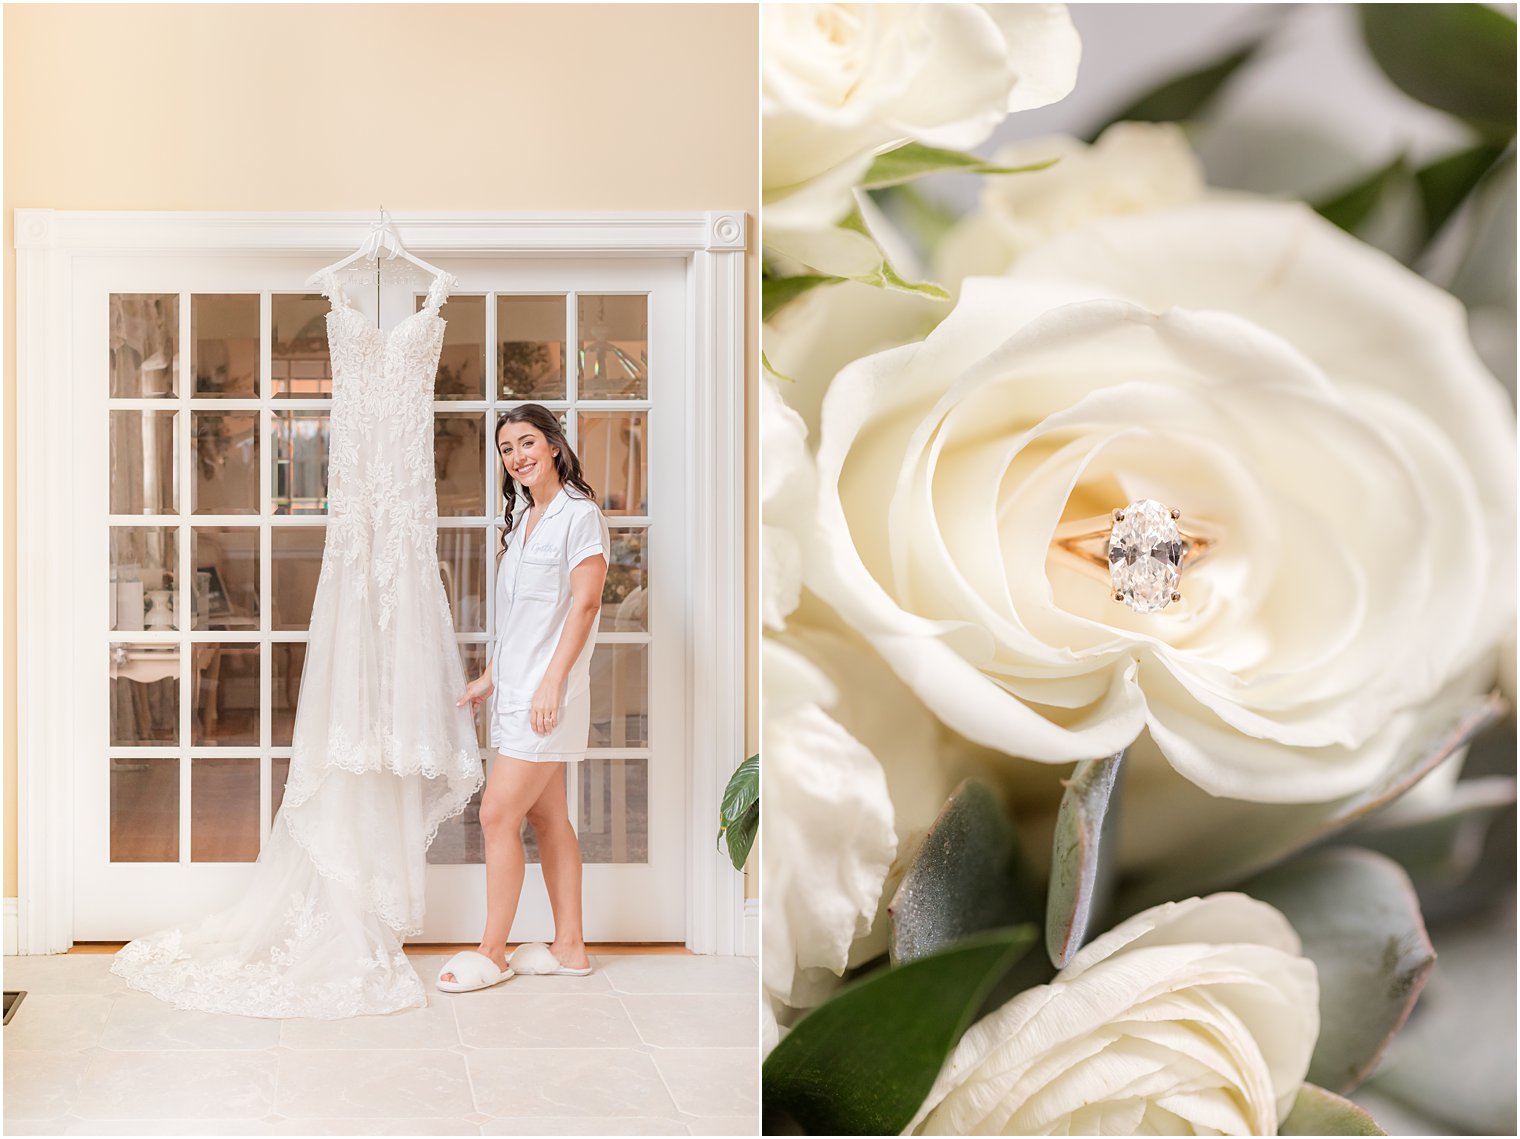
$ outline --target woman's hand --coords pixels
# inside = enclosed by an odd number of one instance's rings
[[[563,700],[565,680],[547,674],[536,691],[531,704],[530,723],[534,733],[545,735],[558,726],[561,705]]]
[[[456,702],[456,706],[463,706],[468,699],[472,713],[476,711],[483,700],[491,694],[494,689],[494,684],[488,672],[469,682],[464,695]]]

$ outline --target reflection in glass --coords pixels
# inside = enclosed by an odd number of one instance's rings
[[[178,568],[178,531],[173,527],[110,527],[110,627],[114,630],[139,630],[146,628],[175,629],[179,627],[179,602],[174,589]]]
[[[191,860],[195,862],[254,862],[259,853],[259,759],[254,758],[196,758],[191,761]]]
[[[434,398],[440,400],[460,399],[485,400],[486,335],[485,326],[485,297],[455,294],[450,296],[442,313],[446,320],[443,343],[434,388]],[[421,311],[426,295],[418,295],[415,300],[417,310]]]
[[[582,463],[587,480],[597,494],[604,513],[610,515],[643,515],[648,513],[647,486],[647,412],[582,412],[578,415],[579,427],[576,451]]]
[[[257,630],[259,626],[259,531],[257,527],[196,527],[192,528],[193,628],[197,630],[224,629]]]
[[[271,695],[271,742],[273,747],[290,747],[293,742],[293,730],[307,645],[302,642],[275,642],[271,644],[272,664]]]
[[[460,646],[466,682],[473,680],[483,672],[491,646],[489,643],[475,642],[464,642]],[[475,710],[475,720],[477,740],[482,749],[489,746],[488,720],[491,710],[491,702],[489,697]]]
[[[256,398],[260,347],[260,297],[256,294],[193,294],[191,300],[191,335],[193,351],[192,365],[195,378],[194,395],[198,397],[222,397]]]
[[[272,822],[278,812],[283,801],[283,795],[288,775],[290,762],[288,758],[275,757],[271,761],[271,798],[270,817]]]
[[[327,512],[327,481],[330,417],[327,411],[278,411],[273,412],[273,476],[272,497],[275,514],[322,514]]]
[[[114,643],[109,646],[110,714],[110,741],[112,745],[178,744],[180,652],[179,645]]]
[[[499,296],[497,325],[499,398],[506,400],[553,400],[566,398],[565,363],[566,324],[566,298],[562,295],[541,296]]]
[[[648,760],[643,758],[588,758],[574,765],[580,782],[580,818],[578,832],[583,861],[587,863],[643,863],[648,861]]]
[[[110,512],[118,514],[174,514],[177,510],[177,459],[175,433],[175,412],[112,410],[110,414],[110,457],[109,490]]]
[[[179,336],[179,298],[177,294],[111,294],[109,300],[109,393],[111,397],[130,398],[173,397],[179,393],[176,378],[178,361],[176,347]]]
[[[272,337],[271,367],[272,373],[272,395],[279,397],[328,397],[332,395],[331,364],[327,338],[326,315],[330,308],[329,302],[320,294],[274,294],[271,299]]]
[[[578,296],[577,319],[579,346],[578,394],[581,399],[648,399],[648,295],[583,295]]]
[[[259,745],[259,644],[243,642],[199,642],[191,645],[193,665],[192,676],[193,709],[191,745]]]
[[[446,412],[435,415],[434,440],[434,462],[438,512],[440,516],[483,516],[485,511],[484,442],[484,412]]]
[[[457,632],[484,632],[486,627],[486,582],[485,531],[472,527],[439,527],[437,540],[440,573]]]
[[[605,632],[644,631],[648,628],[647,605],[648,575],[647,546],[647,528],[610,528],[611,555],[603,590],[600,629]]]
[[[271,527],[271,551],[272,629],[278,631],[299,631],[308,629],[320,570],[326,531],[326,526],[285,525]]]
[[[176,862],[179,856],[179,787],[178,760],[174,758],[109,758],[110,776],[110,862]]]
[[[648,644],[599,643],[593,652],[590,664],[591,721],[589,747],[644,747],[648,745]]]
[[[258,413],[254,411],[216,412],[192,411],[192,453],[194,472],[192,513],[201,514],[257,514],[259,510],[258,483]]]

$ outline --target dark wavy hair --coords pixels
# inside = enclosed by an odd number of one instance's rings
[[[571,448],[554,413],[540,404],[524,403],[511,408],[498,418],[494,435],[499,454],[499,441],[502,428],[509,423],[526,423],[539,431],[551,448],[556,450],[555,467],[561,483],[578,491],[594,502],[597,496],[583,475],[580,461]],[[503,463],[502,490],[504,525],[499,553],[504,549],[513,526],[516,503],[520,500],[530,508],[533,502],[530,490],[515,479]]]

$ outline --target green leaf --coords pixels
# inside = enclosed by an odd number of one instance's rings
[[[762,1069],[764,1133],[793,1132],[822,1135],[895,1135],[903,1130],[927,1094],[944,1061],[965,1030],[992,985],[1034,943],[1034,930],[1026,926],[978,935],[933,955],[875,973],[849,985],[801,1019],[768,1055]]]
[[[1516,803],[1516,782],[1512,777],[1492,776],[1458,781],[1443,801],[1393,816],[1388,811],[1356,827],[1344,837],[1349,843],[1386,854],[1404,867],[1423,896],[1427,890],[1442,894],[1462,883],[1476,867],[1488,829],[1497,814]]]
[[[1050,884],[1046,907],[1045,944],[1051,964],[1063,968],[1084,943],[1094,915],[1102,912],[1112,894],[1114,860],[1110,850],[1117,812],[1114,795],[1124,756],[1122,751],[1112,756],[1079,763],[1066,784],[1056,821]]]
[[[1010,818],[994,794],[984,784],[967,779],[954,790],[920,844],[889,905],[891,928],[889,955],[894,965],[924,957],[977,932],[1038,920],[1038,911],[1030,895],[1020,848]]]
[[[1349,1093],[1368,1076],[1411,1011],[1436,958],[1408,875],[1390,859],[1370,851],[1344,847],[1312,852],[1243,884],[1240,890],[1280,909],[1303,941],[1303,952],[1319,969],[1320,1031],[1308,1072],[1308,1079],[1338,1093]]]
[[[1278,1134],[1285,1136],[1386,1135],[1366,1110],[1322,1088],[1306,1083],[1301,1087],[1294,1105],[1287,1118],[1279,1126]]]
[[[999,166],[969,153],[931,147],[915,142],[910,142],[876,157],[860,184],[861,188],[869,190],[898,185],[935,173],[950,172],[985,174],[1018,174],[1046,169],[1055,163],[1056,159],[1019,166]]]
[[[847,278],[825,275],[800,275],[789,277],[766,277],[762,279],[762,320],[768,320],[781,308],[815,287],[839,282]]]
[[[911,282],[901,277],[891,265],[865,220],[858,203],[838,224],[838,228],[858,234],[870,241],[876,248],[881,258],[876,273],[859,275],[851,278],[862,283],[913,293],[937,299],[948,300],[950,294],[940,286],[931,282]]]
[[[1511,17],[1481,4],[1412,3],[1359,5],[1364,39],[1372,55],[1390,80],[1412,98],[1462,119],[1493,142],[1513,138],[1516,124],[1516,24]]]
[[[911,185],[900,185],[872,192],[871,197],[904,234],[915,241],[919,250],[934,250],[959,220],[957,212],[921,193],[919,188]]]
[[[768,358],[763,348],[761,351],[761,361],[763,369],[769,374],[779,380],[789,383],[796,383],[797,381],[792,377],[784,375],[773,367]]]
[[[1165,82],[1106,119],[1099,128],[1091,132],[1087,141],[1093,141],[1109,126],[1118,121],[1185,122],[1199,118],[1207,105],[1223,88],[1230,78],[1253,57],[1263,41],[1259,39],[1202,68]]]
[[[1325,218],[1346,231],[1353,232],[1373,211],[1387,191],[1408,175],[1406,161],[1402,153],[1386,165],[1315,205],[1315,209]]]
[[[735,870],[742,871],[748,858],[758,831],[759,821],[759,804],[752,804],[743,816],[723,827],[722,836],[726,843],[730,859]]]
[[[748,856],[758,829],[759,815],[759,757],[757,753],[745,759],[732,774],[726,786],[720,807],[720,840],[726,842],[731,860],[736,870],[742,870]]]
[[[1429,241],[1465,201],[1504,152],[1502,147],[1486,144],[1482,144],[1453,153],[1420,168],[1415,175],[1425,216],[1425,241]]]
[[[1285,860],[1295,853],[1328,838],[1401,796],[1481,731],[1504,716],[1509,702],[1497,692],[1451,711],[1424,747],[1412,747],[1377,780],[1352,796],[1323,803],[1257,804],[1248,817],[1232,820],[1228,829],[1204,835],[1199,844],[1210,851],[1208,860],[1179,860],[1173,870],[1130,885],[1115,910],[1127,915],[1163,901],[1205,893],[1228,886]]]

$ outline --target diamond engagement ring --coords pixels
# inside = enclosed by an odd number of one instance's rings
[[[1180,573],[1201,561],[1217,543],[1217,536],[1210,528],[1190,522],[1180,526],[1181,512],[1150,499],[1142,499],[1102,516],[1065,522],[1056,528],[1051,547],[1069,556],[1090,572],[1101,571],[1110,585],[1112,598],[1141,613],[1156,613],[1180,598]]]

